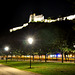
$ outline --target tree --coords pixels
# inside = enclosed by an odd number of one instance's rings
[[[58,36],[58,35],[55,34],[59,34],[55,32],[57,31],[58,32],[56,29],[56,27],[52,25],[48,26],[50,25],[44,25],[37,33],[36,35],[38,40],[40,41],[36,42],[40,45],[38,45],[39,49],[41,49],[43,55],[44,53],[45,57],[45,61],[46,63],[46,54],[50,51],[48,50],[54,46],[54,44],[52,47],[52,45]],[[56,35],[56,36],[55,37],[55,35]]]

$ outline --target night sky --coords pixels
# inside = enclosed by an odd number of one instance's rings
[[[7,0],[5,1],[1,1],[0,4],[1,2],[0,9],[1,7],[0,12],[1,13],[0,16],[1,20],[0,29],[0,36],[8,33],[10,28],[14,28],[13,27],[24,25],[23,24],[28,22],[29,18],[29,15],[32,13],[36,13],[38,16],[38,14],[42,14],[46,17],[44,18],[53,17],[58,17],[62,15],[62,16],[71,15],[69,14],[74,14],[74,8],[71,8],[74,6],[72,2],[72,0],[71,1],[70,3],[70,0],[8,0],[10,1]]]

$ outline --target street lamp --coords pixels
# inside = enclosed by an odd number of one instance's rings
[[[33,43],[33,38],[28,38],[28,43],[31,44]]]
[[[72,46],[75,48],[75,45]]]
[[[9,47],[7,46],[3,49],[7,52],[9,51]],[[8,54],[6,57],[6,64],[7,62]]]
[[[28,43],[31,45],[33,42],[33,38],[28,38]],[[31,51],[30,53],[30,69],[31,67]]]
[[[9,47],[7,46],[3,49],[6,51],[10,50],[9,49]]]

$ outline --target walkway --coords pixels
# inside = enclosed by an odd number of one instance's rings
[[[40,75],[42,74],[33,73],[33,72],[21,71],[21,70],[10,67],[0,64],[0,75]]]

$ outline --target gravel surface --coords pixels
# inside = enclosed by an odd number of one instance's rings
[[[40,74],[39,74],[31,72],[24,71],[10,67],[0,64],[0,75],[42,75]]]

